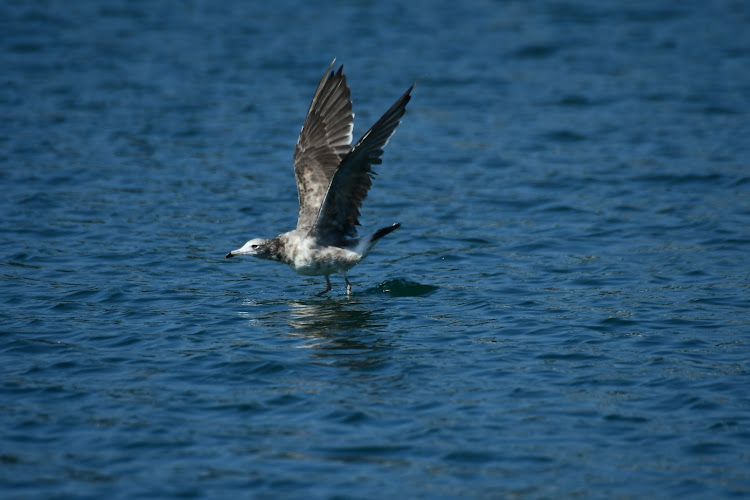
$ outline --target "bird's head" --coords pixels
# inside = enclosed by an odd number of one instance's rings
[[[267,258],[270,250],[268,243],[269,240],[259,238],[255,238],[244,244],[241,248],[232,251],[227,254],[225,258],[230,258],[237,255],[248,255],[263,258]]]

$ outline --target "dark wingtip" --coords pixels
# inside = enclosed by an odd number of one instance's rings
[[[233,256],[234,255],[230,252],[224,257],[227,258],[232,258]]]

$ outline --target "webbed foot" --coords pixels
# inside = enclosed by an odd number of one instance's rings
[[[327,275],[325,276],[326,280],[326,289],[314,295],[318,296],[321,296],[327,293],[331,290],[332,287],[328,276]]]

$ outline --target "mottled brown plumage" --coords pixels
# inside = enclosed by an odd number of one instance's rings
[[[351,147],[353,124],[352,104],[342,65],[336,72],[331,71],[333,61],[318,86],[311,103],[295,149],[294,166],[299,202],[299,215],[296,229],[271,239],[252,239],[241,248],[228,253],[227,258],[237,255],[250,255],[287,264],[298,273],[306,275],[325,275],[327,285],[325,293],[331,289],[329,275],[336,272],[342,275],[347,285],[347,295],[352,290],[345,272],[363,259],[379,239],[399,227],[399,223],[380,229],[368,237],[357,238],[359,211],[372,184],[372,165],[382,164],[383,149],[399,124],[414,85],[410,87],[355,145]]]

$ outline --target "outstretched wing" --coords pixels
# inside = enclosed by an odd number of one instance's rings
[[[406,110],[406,106],[411,98],[410,93],[413,89],[413,84],[355,145],[349,154],[345,156],[332,178],[313,231],[319,238],[334,242],[346,237],[356,236],[360,208],[367,195],[372,183],[372,177],[376,174],[371,170],[372,165],[381,164],[383,149],[394,132]]]
[[[334,73],[332,69],[335,59],[327,70],[318,86],[311,103],[295,149],[294,158],[294,167],[299,199],[298,230],[308,230],[313,227],[320,211],[320,208],[331,180],[343,157],[347,155],[351,149],[353,122],[352,104],[350,98],[350,92],[342,66]]]

